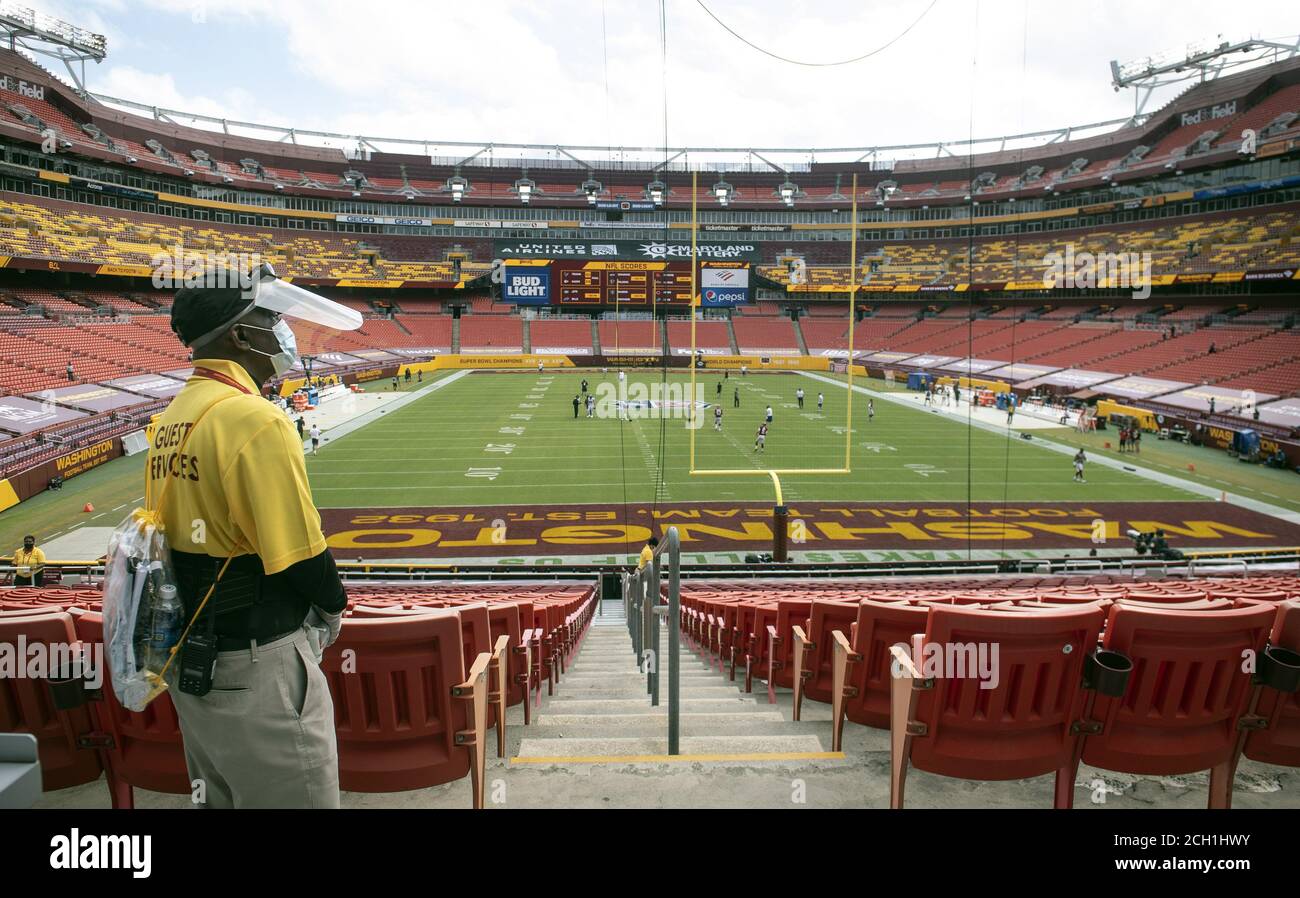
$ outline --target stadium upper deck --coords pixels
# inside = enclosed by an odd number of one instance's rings
[[[177,184],[348,200],[400,202],[411,206],[446,205],[453,199],[452,180],[463,177],[463,205],[515,203],[521,198],[516,182],[532,173],[531,198],[535,205],[586,208],[589,201],[585,182],[596,179],[598,200],[646,200],[653,180],[661,181],[664,205],[680,208],[689,203],[689,167],[726,176],[730,207],[782,208],[782,185],[789,182],[798,207],[835,208],[846,204],[851,174],[858,173],[860,198],[886,198],[892,208],[1017,198],[1133,183],[1175,171],[1190,176],[1240,158],[1245,128],[1257,134],[1256,160],[1291,153],[1300,137],[1300,58],[1255,68],[1192,87],[1138,124],[1106,122],[1042,134],[1040,145],[955,156],[951,145],[935,144],[934,158],[889,161],[886,154],[904,147],[866,147],[854,151],[859,162],[813,162],[813,150],[760,151],[787,155],[779,168],[748,152],[746,165],[677,162],[710,157],[710,149],[670,150],[670,164],[575,162],[597,148],[562,149],[493,144],[494,153],[463,152],[468,142],[443,144],[460,157],[429,155],[436,143],[293,131],[294,143],[242,135],[277,133],[269,126],[233,123],[167,110],[169,121],[123,111],[124,100],[80,96],[23,55],[0,49],[0,136],[26,144],[41,144],[42,135],[54,131],[60,152],[129,169],[128,181],[160,177]],[[339,149],[296,142],[311,139],[358,148],[379,145],[422,147],[421,153]],[[219,128],[221,132],[173,124],[177,117]],[[969,153],[988,140],[964,144]],[[1100,132],[1074,138],[1078,130]]]

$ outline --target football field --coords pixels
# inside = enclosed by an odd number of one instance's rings
[[[690,401],[689,374],[634,368],[621,385],[616,372],[553,370],[544,372],[476,372],[447,376],[405,406],[329,443],[307,466],[331,545],[342,558],[515,562],[565,559],[609,563],[633,555],[648,536],[676,524],[693,561],[740,561],[747,552],[771,551],[774,487],[767,469],[832,469],[844,467],[847,391],[843,384],[794,373],[703,374]],[[1187,547],[1257,546],[1300,537],[1300,530],[1255,512],[1214,502],[1177,484],[1158,482],[1118,468],[1089,463],[1085,483],[1074,482],[1070,455],[998,431],[876,397],[869,417],[866,396],[854,395],[849,474],[782,474],[783,498],[802,538],[791,541],[792,556],[809,561],[863,561],[883,558],[1020,557],[1047,550],[1131,552],[1124,530],[1166,528]],[[753,474],[691,475],[689,412],[697,416],[695,468]],[[774,413],[763,450],[756,450],[754,437],[769,405]],[[590,418],[582,400],[582,380],[599,400]],[[723,408],[721,430],[714,427],[714,406]],[[795,399],[798,387],[806,392],[802,410]]]
[[[690,476],[689,433],[683,409],[619,412],[597,404],[597,417],[588,418],[583,406],[575,419],[572,401],[586,378],[590,391],[620,395],[617,373],[552,371],[544,373],[468,373],[326,447],[307,466],[319,507],[374,507],[420,505],[495,506],[513,504],[738,500],[771,502],[772,482],[765,476]],[[843,475],[789,475],[783,478],[786,499],[873,501],[990,501],[1187,499],[1201,497],[1095,465],[1087,473],[1087,484],[1073,483],[1070,458],[935,415],[876,400],[874,417],[868,419],[866,398],[854,399],[851,473]],[[727,378],[710,371],[697,381],[701,425],[696,430],[696,466],[700,469],[811,469],[844,467],[847,390],[795,374],[755,373]],[[624,389],[629,398],[668,386],[676,397],[689,390],[689,376],[652,369],[630,371]],[[769,404],[774,412],[763,452],[755,451],[755,435]],[[714,405],[723,408],[722,431],[714,430]],[[799,410],[794,391],[805,389],[804,409]],[[817,391],[825,394],[824,410],[817,411]]]
[[[677,525],[688,562],[740,562],[746,554],[772,551],[775,490],[767,470],[836,469],[844,467],[847,390],[841,378],[793,373],[700,372],[691,398],[688,372],[630,368],[621,384],[616,371],[552,368],[545,371],[438,371],[422,383],[401,384],[399,399],[328,427],[320,453],[305,460],[328,542],[340,560],[505,563],[625,563],[650,536]],[[974,426],[963,413],[927,412],[912,395],[877,380],[861,380],[853,402],[850,473],[781,474],[782,497],[790,512],[791,558],[804,561],[932,560],[1130,553],[1126,530],[1165,528],[1178,549],[1229,549],[1300,545],[1300,504],[1288,498],[1289,473],[1238,465],[1222,453],[1152,440],[1140,457],[1120,456],[1105,445],[1111,434],[1087,434],[1049,426],[1025,440],[998,415]],[[139,455],[107,463],[0,514],[6,546],[30,532],[68,558],[96,557],[110,530],[140,500],[144,459]],[[1089,454],[1085,483],[1074,482],[1070,454],[1080,444]],[[695,415],[695,468],[748,473],[690,475],[690,415]],[[774,416],[762,451],[755,451],[755,434],[770,404]],[[581,402],[583,379],[597,400],[591,418]],[[1241,502],[1215,502],[1221,488],[1242,496]],[[723,408],[722,429],[714,428],[714,407]]]

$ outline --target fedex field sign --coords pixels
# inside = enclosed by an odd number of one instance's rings
[[[545,267],[507,267],[503,287],[503,297],[505,301],[523,305],[550,305],[550,269]]]

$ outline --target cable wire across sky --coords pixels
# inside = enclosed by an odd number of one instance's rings
[[[866,53],[843,60],[823,62],[796,60],[778,54],[759,46],[740,34],[720,18],[701,0],[696,0],[697,4],[719,25],[734,37],[758,52],[785,63],[808,67],[833,67],[847,65],[863,61],[884,51],[903,38],[924,19],[938,2],[934,0],[901,32],[886,43]]]

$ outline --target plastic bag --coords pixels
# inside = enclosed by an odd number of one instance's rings
[[[141,711],[168,687],[163,676],[184,623],[168,544],[155,513],[138,507],[114,531],[109,540],[102,607],[105,646],[113,689],[120,703],[129,710]]]

